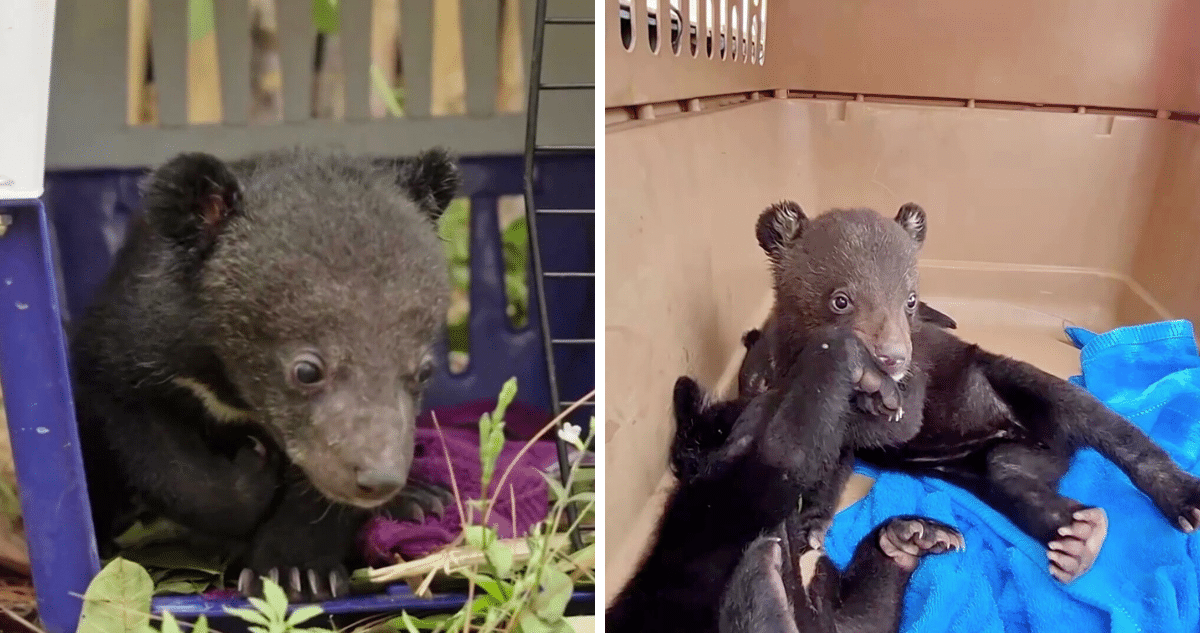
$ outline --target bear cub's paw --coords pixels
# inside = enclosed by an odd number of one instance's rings
[[[893,379],[882,372],[871,363],[865,364],[852,375],[856,383],[855,406],[864,412],[876,417],[883,417],[890,421],[897,421],[903,416],[902,397],[902,391],[900,385]]]
[[[245,505],[265,511],[280,489],[282,458],[279,452],[268,447],[252,434],[245,445],[241,447],[233,457],[232,463],[235,474],[235,493],[250,502]]]
[[[1167,519],[1183,532],[1189,534],[1200,529],[1200,480],[1186,473],[1180,472],[1177,493],[1169,496],[1172,500],[1160,506]]]
[[[1048,543],[1049,573],[1060,582],[1069,583],[1089,570],[1097,558],[1106,536],[1108,523],[1105,511],[1097,507],[1083,507],[1072,512],[1072,522],[1058,529],[1059,538]]]
[[[410,479],[403,489],[397,494],[396,498],[388,503],[385,513],[393,519],[422,523],[426,521],[427,516],[433,516],[440,520],[444,517],[445,508],[454,504],[455,500],[453,492],[441,484]]]
[[[950,551],[962,551],[965,547],[965,541],[961,533],[954,528],[944,523],[924,517],[910,516],[897,516],[888,520],[881,529],[879,535],[879,545],[882,551],[905,571],[914,571],[920,558],[929,554],[940,554]]]

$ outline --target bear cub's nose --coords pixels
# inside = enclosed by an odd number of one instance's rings
[[[907,361],[906,355],[897,353],[882,353],[877,355],[877,359],[883,369],[889,373],[893,373],[899,368],[903,367]]]
[[[365,496],[376,498],[388,497],[399,491],[405,483],[405,479],[396,473],[374,469],[365,469],[359,468],[357,472],[357,481],[359,493]]]

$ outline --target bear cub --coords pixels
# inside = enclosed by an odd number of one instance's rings
[[[898,625],[904,588],[920,557],[963,547],[962,536],[949,526],[921,517],[894,517],[863,539],[845,576],[835,569],[822,550],[823,537],[852,466],[854,450],[863,445],[892,445],[913,437],[920,426],[879,421],[854,409],[857,396],[888,401],[898,398],[894,381],[874,368],[870,353],[847,327],[828,327],[811,332],[796,356],[779,365],[784,375],[765,392],[748,401],[714,404],[693,380],[683,376],[675,383],[674,408],[678,426],[728,423],[731,430],[726,441],[702,455],[695,476],[683,478],[666,503],[655,537],[639,568],[606,611],[606,629],[620,631],[669,631],[743,633],[765,630],[822,631],[889,631]]]
[[[372,513],[389,505],[412,516],[441,511],[447,501],[444,489],[410,480],[415,422],[449,300],[448,268],[434,225],[460,186],[457,168],[445,151],[430,150],[411,160],[386,164],[333,152],[290,148],[227,162],[203,153],[181,153],[153,171],[144,187],[143,206],[100,291],[70,337],[74,390],[97,537],[103,554],[113,553],[113,539],[147,511],[184,526],[196,539],[221,544],[240,565],[239,591],[259,595],[263,575],[280,583],[294,600],[324,599],[349,593],[348,565],[356,561],[356,534]]]
[[[918,424],[921,431],[903,443],[861,447],[856,456],[879,467],[942,478],[977,495],[1046,547],[1048,573],[1066,584],[1091,568],[1104,541],[1109,523],[1105,511],[1058,494],[1058,485],[1079,449],[1092,447],[1118,466],[1154,503],[1169,522],[1187,534],[1200,528],[1200,480],[1183,470],[1142,431],[1081,388],[1022,361],[989,352],[956,337],[947,327],[953,320],[921,316],[916,255],[926,239],[926,212],[916,203],[903,204],[892,219],[869,209],[836,209],[809,219],[795,202],[784,201],[763,210],[756,225],[757,240],[770,261],[776,303],[760,334],[750,337],[742,376],[770,376],[753,388],[772,387],[780,377],[779,363],[795,355],[811,332],[834,324],[851,328],[870,351],[878,367],[896,381],[904,393],[897,405],[858,397],[859,409],[878,418]],[[718,429],[713,438],[691,440],[687,446],[720,442]]]

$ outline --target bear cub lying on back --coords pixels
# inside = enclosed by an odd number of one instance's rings
[[[144,189],[144,214],[137,217],[107,279],[71,340],[75,396],[97,536],[103,553],[112,553],[113,541],[144,509],[168,518],[201,539],[222,544],[243,563],[238,590],[258,594],[264,574],[281,584],[294,600],[322,599],[348,593],[347,563],[354,562],[356,534],[370,514],[388,502],[412,513],[439,512],[446,500],[442,489],[408,481],[420,396],[432,368],[431,348],[440,333],[449,298],[448,270],[434,224],[458,189],[456,165],[439,149],[391,166],[345,155],[297,149],[267,153],[228,163],[206,154],[180,154],[152,173]]]

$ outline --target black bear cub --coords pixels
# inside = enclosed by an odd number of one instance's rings
[[[1188,533],[1200,526],[1200,480],[1183,471],[1141,431],[1084,390],[1024,362],[994,354],[962,341],[947,329],[953,320],[922,316],[918,296],[916,253],[926,238],[925,210],[913,203],[903,205],[891,220],[869,209],[834,210],[809,220],[794,202],[780,202],[763,211],[756,226],[758,241],[771,262],[776,303],[760,334],[744,339],[749,348],[741,375],[772,377],[748,386],[749,394],[780,379],[778,363],[795,355],[811,331],[832,325],[852,328],[882,369],[905,390],[898,406],[859,397],[859,408],[879,418],[920,424],[920,434],[897,446],[864,447],[856,455],[876,465],[940,477],[972,491],[1046,546],[1049,573],[1068,583],[1091,567],[1106,536],[1107,518],[1103,511],[1058,494],[1057,488],[1076,449],[1091,446],[1113,461],[1152,500],[1171,524]],[[728,430],[708,419],[707,431],[692,429],[686,441],[678,441],[676,463],[694,469],[696,447],[721,443]]]
[[[892,402],[899,396],[894,381],[874,369],[870,353],[848,328],[830,327],[811,332],[796,355],[780,365],[786,373],[771,388],[751,400],[711,405],[695,381],[683,376],[675,383],[674,406],[678,425],[727,424],[731,430],[726,441],[704,454],[694,476],[682,479],[666,504],[653,544],[637,572],[606,611],[606,630],[627,632],[754,633],[761,631],[854,631],[883,633],[897,629],[904,588],[920,557],[963,547],[962,536],[947,525],[921,517],[894,517],[862,540],[845,575],[839,574],[822,552],[823,538],[859,446],[891,445],[908,439],[918,431],[918,425],[881,422],[859,412],[853,404],[857,396]]]
[[[259,594],[263,575],[278,581],[294,600],[323,599],[348,593],[347,564],[355,560],[357,532],[371,513],[388,503],[413,513],[441,510],[446,500],[442,489],[409,480],[416,417],[449,300],[448,269],[434,223],[457,192],[459,172],[446,153],[435,149],[391,166],[337,153],[297,149],[265,153],[229,163],[201,153],[180,154],[155,170],[144,187],[144,212],[137,217],[106,281],[71,338],[75,396],[97,537],[104,554],[138,514],[149,510],[189,529],[195,538],[225,544],[242,565],[239,590]]]

